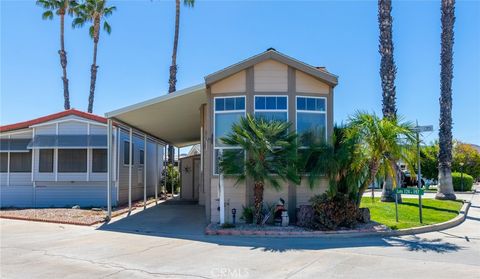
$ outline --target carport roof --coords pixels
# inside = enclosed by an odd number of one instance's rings
[[[132,127],[152,135],[178,147],[182,147],[194,144],[200,142],[200,106],[207,102],[205,85],[204,83],[187,88],[126,107],[106,113],[105,116],[122,122]]]

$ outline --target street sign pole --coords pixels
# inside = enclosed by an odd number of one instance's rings
[[[422,202],[421,193],[420,195],[422,185],[421,184],[421,165],[420,146],[420,132],[418,129],[416,133],[417,145],[417,153],[418,167],[417,182],[417,186],[419,190],[418,199],[419,197],[419,215],[420,223],[423,223],[422,208]],[[417,128],[418,126],[418,120],[417,122]]]
[[[433,131],[433,127],[432,125],[424,126],[419,126],[417,120],[417,124],[415,128],[417,144],[417,154],[418,166],[417,181],[417,185],[419,197],[419,215],[420,223],[423,223],[422,208],[422,204],[421,191],[422,193],[421,186],[422,188],[421,181],[422,176],[421,173],[421,167],[420,146],[420,133],[425,132],[429,132]]]
[[[397,224],[398,222],[398,195],[396,189],[395,190],[395,203],[396,219]]]

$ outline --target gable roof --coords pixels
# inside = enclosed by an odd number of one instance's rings
[[[334,87],[338,84],[338,76],[328,72],[324,69],[312,66],[281,53],[272,48],[271,48],[266,51],[257,55],[251,57],[247,59],[211,74],[205,77],[205,82],[207,86],[211,84],[234,74],[247,68],[264,61],[270,59],[286,64],[292,67],[302,71],[313,76]]]
[[[22,129],[27,128],[33,125],[43,123],[57,119],[67,116],[73,115],[87,119],[102,123],[107,123],[107,119],[103,117],[89,113],[81,111],[74,109],[67,110],[52,114],[38,118],[18,123],[0,126],[0,132],[4,132]]]

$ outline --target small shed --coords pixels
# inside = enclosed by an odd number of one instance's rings
[[[200,193],[203,189],[200,189],[200,154],[180,158],[179,170],[180,174],[181,187],[180,194],[181,199],[185,200],[198,201],[201,205],[200,197]]]

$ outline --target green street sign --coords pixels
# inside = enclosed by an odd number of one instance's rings
[[[396,193],[401,194],[419,195],[423,195],[424,194],[424,190],[422,189],[412,187],[410,188],[401,188],[395,189]]]

